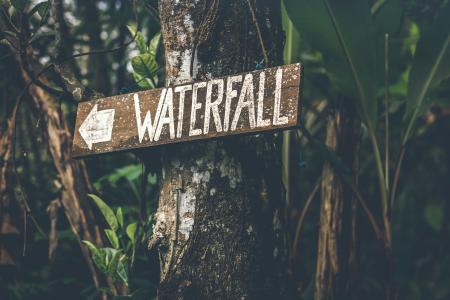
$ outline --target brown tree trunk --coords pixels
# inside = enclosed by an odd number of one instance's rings
[[[357,200],[354,196],[352,191],[344,182],[339,174],[339,170],[334,169],[330,163],[326,163],[323,169],[322,176],[320,222],[315,285],[315,300],[344,299],[358,299],[355,285],[357,261],[356,244],[356,220]],[[327,119],[326,145],[340,157],[347,168],[352,171],[353,178],[357,178],[358,167],[359,129],[360,124],[355,118],[355,112],[344,99],[337,104],[336,112]]]
[[[161,276],[158,294],[160,299],[281,299],[288,298],[284,276],[286,252],[282,227],[283,202],[281,196],[281,173],[279,147],[279,137],[268,134],[249,137],[225,138],[214,141],[169,146],[162,151],[162,173],[159,203],[153,235],[148,246],[159,245]],[[160,0],[159,7],[166,59],[166,85],[178,84],[252,70],[267,54],[270,66],[282,63],[282,37],[279,1],[265,0],[252,1],[232,0]]]
[[[21,251],[23,227],[23,220],[24,210],[15,196],[14,189],[13,151],[14,125],[17,109],[16,105],[9,114],[5,111],[5,118],[0,124],[0,298],[6,297],[8,284],[14,279],[14,273]]]
[[[72,160],[70,155],[71,135],[67,123],[56,99],[41,88],[35,85],[30,85],[29,90],[29,94],[42,120],[45,120],[46,132],[46,137],[50,153],[58,176],[58,180],[61,187],[60,201],[71,228],[78,240],[81,250],[92,276],[94,283],[97,288],[103,287],[106,285],[111,288],[116,293],[117,289],[110,278],[106,278],[95,268],[88,249],[82,242],[82,240],[88,240],[101,247],[104,243],[100,228],[86,194],[93,191],[93,187],[88,176],[84,162]],[[29,83],[30,79],[25,71],[21,68],[21,73],[24,81]],[[43,75],[39,79],[48,85],[48,82]]]

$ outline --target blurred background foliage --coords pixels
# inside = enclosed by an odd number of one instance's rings
[[[350,0],[342,2],[333,0],[283,0],[283,25],[286,33],[285,63],[302,62],[304,69],[302,130],[285,133],[283,151],[283,180],[289,199],[289,230],[291,250],[289,273],[297,288],[300,299],[313,299],[320,209],[320,193],[311,194],[321,174],[324,162],[337,160],[324,146],[327,119],[343,101],[355,107],[362,126],[359,160],[358,187],[370,211],[383,232],[384,241],[377,239],[365,212],[360,208],[357,215],[358,299],[383,299],[386,272],[382,262],[386,248],[392,249],[397,299],[450,299],[450,279],[450,173],[450,3],[446,0]],[[56,174],[44,137],[41,118],[29,101],[24,101],[18,112],[13,157],[17,175],[14,194],[19,201],[28,203],[31,212],[25,216],[24,231],[14,242],[20,246],[13,263],[0,265],[0,289],[7,299],[95,299],[98,293],[92,282],[75,236],[62,212],[58,212],[57,233],[58,241],[55,253],[49,257],[49,233],[54,216],[50,218],[46,208],[60,195],[60,186],[55,182]],[[143,1],[64,0],[63,4],[68,33],[66,42],[70,54],[112,49],[98,54],[81,56],[69,61],[77,78],[86,86],[107,96],[160,86],[164,83],[164,53],[160,46],[160,31],[156,0]],[[141,232],[129,281],[130,290],[147,299],[155,296],[159,270],[157,253],[147,253],[146,244],[156,206],[158,164],[148,171],[132,152],[121,152],[84,159],[98,195],[115,211],[121,207],[126,224],[137,222]],[[26,12],[29,16],[34,55],[43,66],[54,60],[55,23],[49,16],[49,1],[1,0],[1,13],[15,24]],[[1,134],[6,127],[7,113],[24,87],[10,44],[17,34],[2,27],[0,50]],[[73,127],[76,107],[74,102],[60,101],[60,108]],[[42,228],[42,234],[30,220],[31,215]],[[403,162],[396,177],[398,161]],[[95,209],[101,220],[101,210]],[[102,228],[108,228],[106,220]]]

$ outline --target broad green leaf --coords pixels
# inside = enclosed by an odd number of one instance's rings
[[[106,229],[105,232],[106,235],[113,248],[118,249],[119,249],[120,245],[119,244],[119,240],[116,233],[112,230],[110,229]]]
[[[436,231],[440,231],[442,227],[444,218],[444,214],[442,209],[443,208],[439,206],[434,204],[428,204],[425,208],[424,214],[426,222],[431,227]]]
[[[436,20],[431,24],[424,26],[415,52],[413,65],[409,77],[407,107],[406,115],[407,125],[403,140],[403,145],[407,142],[411,135],[416,122],[420,114],[426,107],[429,102],[427,97],[431,89],[439,85],[442,81],[450,76],[450,2],[447,2],[446,6],[441,10]]]
[[[158,65],[156,61],[155,56],[149,53],[145,53],[140,55],[133,57],[131,61],[133,69],[136,73],[146,78],[152,78],[156,73],[158,69]]]
[[[29,0],[12,0],[10,1],[13,7],[19,11],[23,11],[24,10],[26,5],[28,1]]]
[[[94,200],[97,205],[102,213],[111,229],[115,231],[118,229],[118,222],[114,213],[112,209],[102,200],[97,196],[92,194],[88,194],[89,197]]]
[[[121,226],[119,227],[123,227],[123,222],[124,224],[123,217],[122,208],[120,207],[118,207],[116,213],[116,217],[118,221],[118,224]]]
[[[135,39],[136,44],[141,54],[147,53],[148,48],[147,47],[144,36],[143,36],[141,32],[137,31],[137,28],[133,25],[128,25],[127,27],[130,33]]]
[[[134,243],[135,239],[135,236],[137,227],[137,223],[135,222],[130,224],[129,224],[126,229],[126,233],[130,240]]]
[[[156,57],[159,45],[160,44],[161,34],[159,31],[151,40],[149,44],[148,51],[148,53],[152,54],[155,58]]]
[[[369,129],[374,130],[377,114],[376,88],[374,38],[372,19],[368,2],[364,0],[349,0],[344,3],[337,0],[284,0],[287,11],[293,23],[301,33],[315,49],[322,53],[326,69],[329,77],[340,93],[355,100],[364,120]]]

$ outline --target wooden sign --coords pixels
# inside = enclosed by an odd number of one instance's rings
[[[247,133],[252,133],[292,127],[298,125],[301,72],[301,64],[293,64],[177,86],[172,86],[84,102],[81,102],[78,106],[72,152],[73,158],[89,155],[143,147],[149,147],[164,144],[214,138]]]

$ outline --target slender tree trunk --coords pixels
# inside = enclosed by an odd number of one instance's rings
[[[286,252],[283,233],[283,203],[281,197],[281,168],[278,148],[279,137],[268,134],[250,137],[225,138],[214,141],[169,146],[162,151],[162,173],[159,203],[153,235],[148,247],[158,245],[161,271],[159,299],[287,299],[284,276]],[[205,0],[161,0],[159,7],[166,59],[166,84],[178,84],[252,70],[264,57],[258,34],[258,26],[270,66],[282,63],[282,40],[280,6],[279,1]]]
[[[24,210],[15,196],[14,189],[13,152],[14,124],[16,116],[17,107],[15,106],[7,117],[5,111],[5,120],[0,123],[0,298],[7,297],[7,287],[10,282],[14,280],[16,267],[21,252],[20,245],[22,244],[23,224],[23,214]]]
[[[339,171],[335,170],[330,163],[326,163],[323,169],[322,177],[320,223],[315,288],[315,300],[344,299],[358,299],[355,283],[357,262],[356,243],[356,223],[357,201],[353,195],[352,191],[343,181],[339,175]],[[341,158],[346,166],[353,171],[352,177],[357,178],[358,164],[359,132],[360,123],[356,121],[353,109],[344,99],[337,104],[336,112],[327,119],[326,145],[335,151]]]
[[[29,90],[29,94],[38,113],[45,122],[46,130],[45,134],[49,149],[56,171],[61,188],[60,202],[71,228],[78,240],[81,250],[92,276],[94,283],[97,288],[109,286],[115,293],[125,287],[119,286],[115,286],[110,278],[105,278],[95,267],[86,246],[82,244],[82,240],[88,240],[99,246],[104,245],[103,237],[91,206],[88,201],[87,194],[93,191],[93,187],[88,176],[84,162],[72,160],[70,156],[71,134],[64,116],[56,99],[41,88],[35,85],[30,85]],[[21,71],[24,82],[29,82],[30,80],[26,72],[22,69]],[[41,76],[41,81],[48,84],[48,82],[44,76]],[[106,295],[102,295],[104,300]]]

